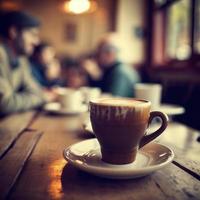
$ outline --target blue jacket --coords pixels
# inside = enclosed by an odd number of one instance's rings
[[[107,92],[110,93],[115,96],[129,97],[133,97],[134,95],[134,84],[140,82],[140,78],[138,72],[129,66],[121,63],[120,62],[116,62],[116,63],[106,69],[101,80],[96,82],[92,81],[92,85],[98,87],[100,87],[103,92]]]
[[[36,62],[32,61],[31,62],[31,68],[32,74],[33,76],[40,85],[44,87],[50,87],[55,86],[59,85],[57,86],[62,86],[63,84],[61,80],[60,79],[48,80],[45,74],[45,71],[44,66],[43,66],[40,64]]]

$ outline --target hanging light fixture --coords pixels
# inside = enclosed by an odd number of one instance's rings
[[[64,3],[64,11],[68,13],[75,14],[79,14],[92,12],[96,10],[97,6],[96,2],[87,0],[71,0]]]
[[[9,0],[5,1],[0,1],[0,10],[5,10],[3,11],[9,10],[7,11],[12,10],[17,10],[22,9],[22,7],[21,3],[17,2],[13,0]]]

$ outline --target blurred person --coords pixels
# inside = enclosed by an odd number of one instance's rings
[[[88,74],[89,80],[91,86],[100,87],[103,92],[110,93],[115,96],[130,97],[134,97],[134,87],[133,89],[134,84],[140,81],[139,75],[135,69],[131,68],[131,66],[126,65],[119,60],[118,55],[119,48],[117,43],[118,39],[116,34],[108,34],[99,41],[97,48],[96,58],[95,60],[87,59],[82,62],[83,67]]]
[[[30,59],[32,73],[34,77],[42,87],[50,89],[55,86],[61,86],[64,84],[60,77],[61,75],[61,68],[60,63],[58,59],[56,59],[55,51],[53,47],[50,44],[43,42],[37,46],[35,47],[34,52]]]
[[[68,87],[72,88],[77,89],[83,86],[86,86],[87,84],[87,79],[85,71],[81,68],[78,62],[73,61],[69,63],[65,66],[66,83],[67,87]]]
[[[24,12],[20,11],[10,11],[1,15],[0,20],[0,35],[1,39],[0,48],[0,115],[9,114],[15,112],[24,111],[38,107],[42,105],[47,101],[51,101],[56,98],[54,94],[48,92],[44,93],[39,86],[32,77],[31,74],[27,57],[31,55],[34,49],[34,46],[39,43],[39,21],[34,17]]]

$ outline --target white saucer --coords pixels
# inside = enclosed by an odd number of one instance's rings
[[[65,114],[67,115],[78,114],[86,112],[88,109],[87,105],[84,105],[84,103],[81,107],[77,107],[77,109],[63,108],[61,107],[60,103],[54,102],[50,102],[52,103],[48,103],[44,105],[43,110],[50,113],[55,114]]]
[[[177,105],[166,104],[162,104],[156,109],[154,109],[165,113],[168,115],[179,115],[184,113],[185,111],[186,110],[182,107]]]
[[[101,159],[100,147],[97,139],[90,139],[75,144],[64,150],[63,153],[64,158],[71,164],[79,169],[97,176],[114,179],[128,179],[140,177],[150,174],[156,170],[160,169],[170,163],[174,159],[174,154],[172,150],[165,146],[160,144],[155,143],[151,143],[140,149],[134,162],[130,164],[118,165],[114,165],[103,162]]]

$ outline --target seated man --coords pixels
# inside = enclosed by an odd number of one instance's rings
[[[100,41],[98,45],[96,59],[95,61],[89,60],[85,60],[82,65],[88,74],[90,83],[91,86],[100,87],[103,92],[110,93],[116,96],[129,97],[134,97],[134,84],[140,81],[140,78],[136,70],[127,65],[126,65],[119,61],[118,56],[118,52],[119,50],[116,43],[117,41],[116,35],[112,34],[108,34],[107,36]]]
[[[13,11],[2,14],[0,20],[0,34],[1,38],[0,49],[0,115],[10,114],[14,112],[23,111],[41,106],[45,101],[50,101],[54,99],[54,95],[50,94],[44,94],[31,75],[28,61],[26,57],[32,54],[35,45],[37,45],[39,41],[38,29],[39,21],[33,17],[23,12],[19,11]]]

